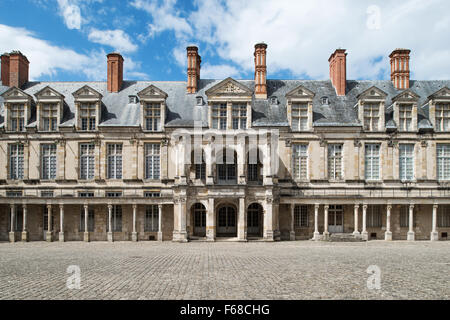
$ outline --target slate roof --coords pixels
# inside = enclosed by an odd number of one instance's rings
[[[166,127],[192,127],[195,121],[202,121],[203,125],[207,127],[207,100],[206,91],[224,80],[212,80],[202,79],[199,83],[199,91],[195,94],[187,94],[185,81],[124,81],[121,91],[117,93],[108,93],[106,82],[28,82],[23,89],[27,93],[33,96],[47,85],[65,96],[62,126],[73,126],[75,112],[73,92],[86,85],[91,87],[103,95],[102,104],[102,117],[100,126],[139,126],[139,104],[129,104],[129,95],[135,95],[152,84],[168,94],[166,102],[167,106]],[[391,81],[363,81],[348,80],[346,97],[338,97],[330,81],[304,80],[267,80],[268,97],[274,96],[278,99],[278,104],[271,104],[270,100],[252,99],[252,112],[253,126],[288,126],[286,107],[286,94],[301,85],[315,93],[313,101],[313,120],[314,126],[361,126],[357,116],[357,96],[374,85],[386,93],[386,120],[387,128],[395,129],[396,124],[393,120],[392,99],[403,91],[394,88]],[[418,114],[419,129],[433,129],[428,118],[428,97],[444,87],[450,87],[450,80],[436,81],[422,81],[410,80],[410,89],[420,96]],[[236,80],[241,83],[254,92],[254,80]],[[3,126],[3,100],[0,96],[0,126]],[[204,105],[197,106],[196,96],[203,97]],[[322,105],[321,97],[328,97],[329,105]],[[0,94],[6,91],[9,87],[0,86]],[[34,126],[33,122],[28,126]]]

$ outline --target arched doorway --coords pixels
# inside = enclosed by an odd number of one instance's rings
[[[262,237],[263,235],[263,209],[261,205],[257,203],[253,203],[248,207],[247,214],[247,236],[250,237]]]
[[[194,227],[193,234],[194,236],[205,237],[206,235],[206,209],[202,203],[197,203],[193,205],[192,210],[194,221]]]
[[[217,237],[237,237],[237,232],[236,209],[231,206],[223,206],[218,209],[217,220]]]

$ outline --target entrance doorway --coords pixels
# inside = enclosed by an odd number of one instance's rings
[[[194,236],[205,237],[206,235],[206,210],[203,204],[199,203],[197,203],[193,206],[194,226]]]
[[[330,233],[343,233],[344,228],[343,227],[343,206],[341,205],[331,205],[329,206],[328,217],[328,229]]]
[[[262,217],[263,210],[261,205],[257,203],[253,203],[248,207],[247,214],[247,236],[250,237],[262,237],[262,228],[263,224]]]
[[[217,218],[217,236],[228,237],[237,237],[236,216],[236,211],[234,207],[228,206],[223,207],[219,208]]]

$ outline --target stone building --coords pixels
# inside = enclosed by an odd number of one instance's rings
[[[409,49],[395,49],[391,55],[391,81],[364,81],[346,80],[346,50],[338,49],[329,57],[330,80],[266,80],[266,43],[255,44],[255,78],[251,80],[220,79],[214,80],[200,79],[201,59],[195,46],[187,47],[187,81],[123,81],[123,57],[118,53],[107,54],[107,82],[28,82],[29,61],[22,53],[15,51],[1,56],[0,123],[0,240],[18,241],[169,240],[182,242],[201,239],[211,241],[223,239],[242,241],[261,239],[268,241],[303,239],[327,239],[336,234],[346,234],[356,238],[395,240],[446,240],[450,227],[450,81],[428,81],[410,80]]]

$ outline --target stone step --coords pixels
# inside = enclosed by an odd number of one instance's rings
[[[331,242],[362,242],[364,241],[361,236],[362,235],[358,235],[356,236],[351,233],[347,234],[348,233],[335,233],[330,235],[329,240]]]

